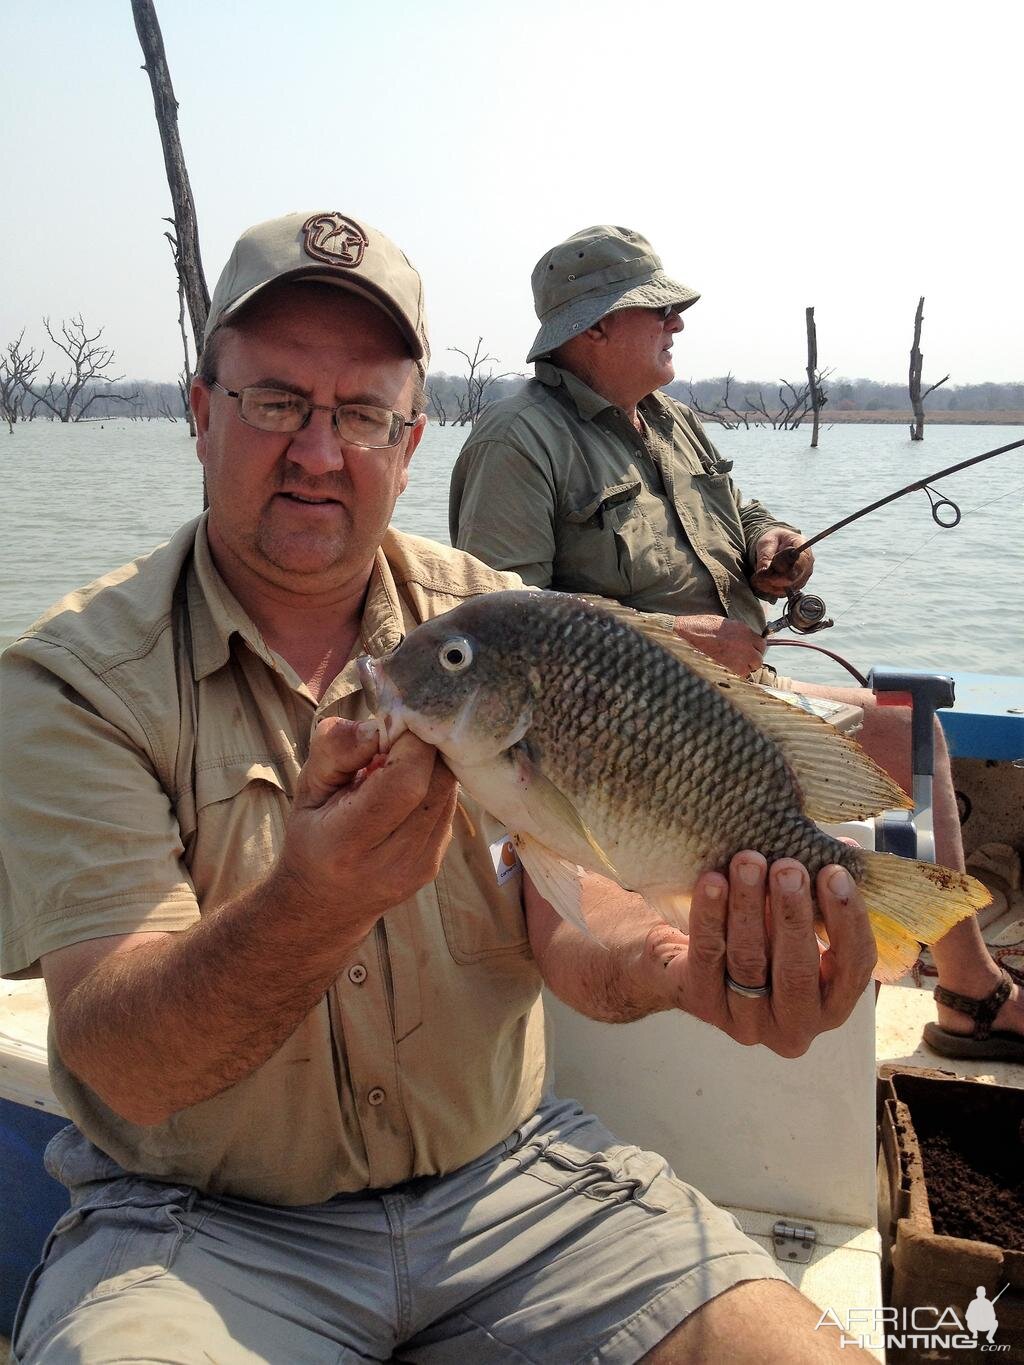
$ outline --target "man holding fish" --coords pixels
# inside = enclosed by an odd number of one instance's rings
[[[910,716],[906,708],[878,707],[870,691],[781,680],[765,664],[764,601],[805,584],[813,569],[813,553],[807,549],[787,568],[774,563],[780,552],[803,543],[803,534],[772,516],[760,502],[743,498],[730,477],[732,462],[721,457],[692,411],[659,391],[675,377],[672,348],[699,293],[669,276],[646,238],[631,229],[603,225],[581,230],[542,255],[532,275],[533,295],[540,327],[529,353],[536,377],[514,396],[490,406],[476,424],[453,470],[450,515],[452,542],[496,568],[517,572],[527,583],[564,592],[601,594],[644,612],[665,614],[674,634],[741,677],[863,707],[865,720],[858,738],[865,750],[909,792]],[[973,915],[961,921],[931,949],[938,972],[938,1024],[926,1024],[925,1039],[945,1055],[1024,1059],[1024,991],[990,958]],[[937,862],[955,870],[965,868],[957,807],[945,743],[938,729],[933,811]]]
[[[562,919],[528,874],[502,860],[506,829],[455,777],[410,707],[375,721],[361,679],[398,687],[391,666],[451,609],[480,606],[521,580],[388,526],[424,427],[422,381],[428,355],[421,282],[403,252],[364,221],[329,210],[261,223],[240,238],[216,288],[193,402],[210,509],[156,551],[61,601],[5,654],[0,830],[3,973],[44,976],[52,1010],[52,1086],[74,1123],[52,1141],[46,1164],[73,1196],[24,1298],[12,1344],[18,1361],[512,1361],[847,1360],[772,1259],[655,1155],[622,1145],[593,1117],[546,1089],[541,980],[585,1013],[613,1021],[681,1007],[745,1042],[794,1056],[847,1017],[870,978],[876,949],[856,880],[861,867],[832,845],[810,848],[816,892],[801,861],[738,849],[724,870],[693,869],[688,937],[607,875],[584,875],[576,888],[586,933]],[[522,785],[574,826],[585,865],[602,838],[624,863],[629,843],[588,824],[544,772],[527,702],[510,721],[495,701],[490,723]],[[573,623],[572,638],[612,631],[618,650],[655,650],[671,692],[682,677],[708,715],[721,717],[723,676],[702,674],[610,613]],[[791,828],[806,828],[777,746],[790,742],[740,709],[728,713],[737,740],[721,761],[750,751],[780,776]],[[474,660],[463,625],[432,657],[452,679]],[[479,737],[483,709],[462,705],[456,741]],[[876,777],[854,756],[852,785],[869,801]],[[542,875],[558,900],[566,867],[551,859]],[[643,730],[623,699],[622,735]],[[531,593],[526,616],[557,599]]]

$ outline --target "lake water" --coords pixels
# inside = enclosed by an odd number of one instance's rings
[[[825,598],[836,625],[813,639],[848,658],[863,671],[875,663],[1024,675],[1024,450],[1014,451],[941,481],[940,492],[960,504],[964,519],[954,530],[938,530],[931,518],[926,494],[916,491],[820,545],[812,588]],[[183,423],[114,421],[63,426],[37,421],[0,434],[3,477],[0,511],[0,648],[59,596],[163,541],[201,508],[200,470]],[[715,444],[735,462],[733,474],[740,487],[810,534],[908,482],[967,457],[1024,437],[1021,427],[929,427],[924,443],[912,444],[903,427],[839,426],[822,431],[820,450],[811,452],[808,432],[714,431]],[[410,486],[395,509],[398,527],[447,542],[448,476],[468,429],[430,427],[412,463]],[[837,684],[849,680],[837,665],[807,650],[772,649],[768,657],[783,673]]]

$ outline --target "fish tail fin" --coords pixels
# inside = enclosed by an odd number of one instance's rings
[[[935,864],[912,860],[885,853],[863,852],[865,874],[861,886],[878,950],[878,959],[873,975],[880,982],[893,982],[910,970],[919,955],[919,944],[933,944],[958,923],[975,913],[992,900],[989,892],[977,879]]]

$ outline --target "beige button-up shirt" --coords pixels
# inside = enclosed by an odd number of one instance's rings
[[[3,655],[0,828],[0,970],[7,975],[37,975],[40,955],[81,940],[144,930],[179,931],[265,873],[277,856],[295,783],[317,720],[332,714],[358,719],[367,714],[353,659],[317,703],[288,664],[267,646],[212,564],[202,517],[154,552],[63,600]],[[138,1127],[117,1116],[64,1066],[50,1038],[53,1089],[81,1131],[128,1170],[263,1201],[297,1205],[455,1169],[503,1138],[537,1108],[546,1066],[539,975],[530,954],[518,875],[499,886],[489,848],[504,831],[464,796],[472,822],[457,817],[453,842],[436,881],[387,914],[352,953],[325,997],[270,1059],[237,1085],[152,1127]],[[456,551],[390,530],[373,569],[356,652],[383,653],[417,623],[483,591],[521,585]]]
[[[517,396],[489,407],[475,426],[456,463],[451,484],[450,527],[452,542],[497,569],[514,570],[530,584],[562,591],[595,593],[647,612],[721,615],[740,620],[760,634],[765,614],[749,583],[755,543],[768,528],[782,524],[757,501],[743,500],[731,477],[732,462],[721,457],[690,410],[657,391],[639,403],[644,432],[640,433],[622,411],[567,371],[541,360],[532,379]]]

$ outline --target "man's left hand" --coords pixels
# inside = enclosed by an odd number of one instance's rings
[[[664,923],[649,931],[643,950],[642,972],[661,977],[662,1000],[718,1027],[744,1045],[763,1044],[783,1057],[801,1056],[819,1033],[838,1027],[847,1019],[869,982],[877,953],[863,898],[848,872],[834,864],[820,871],[816,881],[816,897],[830,945],[822,952],[814,931],[814,909],[807,870],[793,859],[779,859],[769,870],[762,855],[747,850],[733,857],[727,878],[718,873],[706,873],[698,880],[692,896],[688,936]],[[729,988],[726,976],[753,989],[768,984],[770,992],[752,999]]]
[[[801,545],[806,538],[801,532],[782,527],[772,527],[756,541],[754,557],[756,567],[750,581],[755,590],[766,595],[778,596],[788,591],[802,588],[808,581],[813,571],[814,559],[813,551],[806,549],[790,564],[783,562],[772,567],[773,561],[780,552]]]

